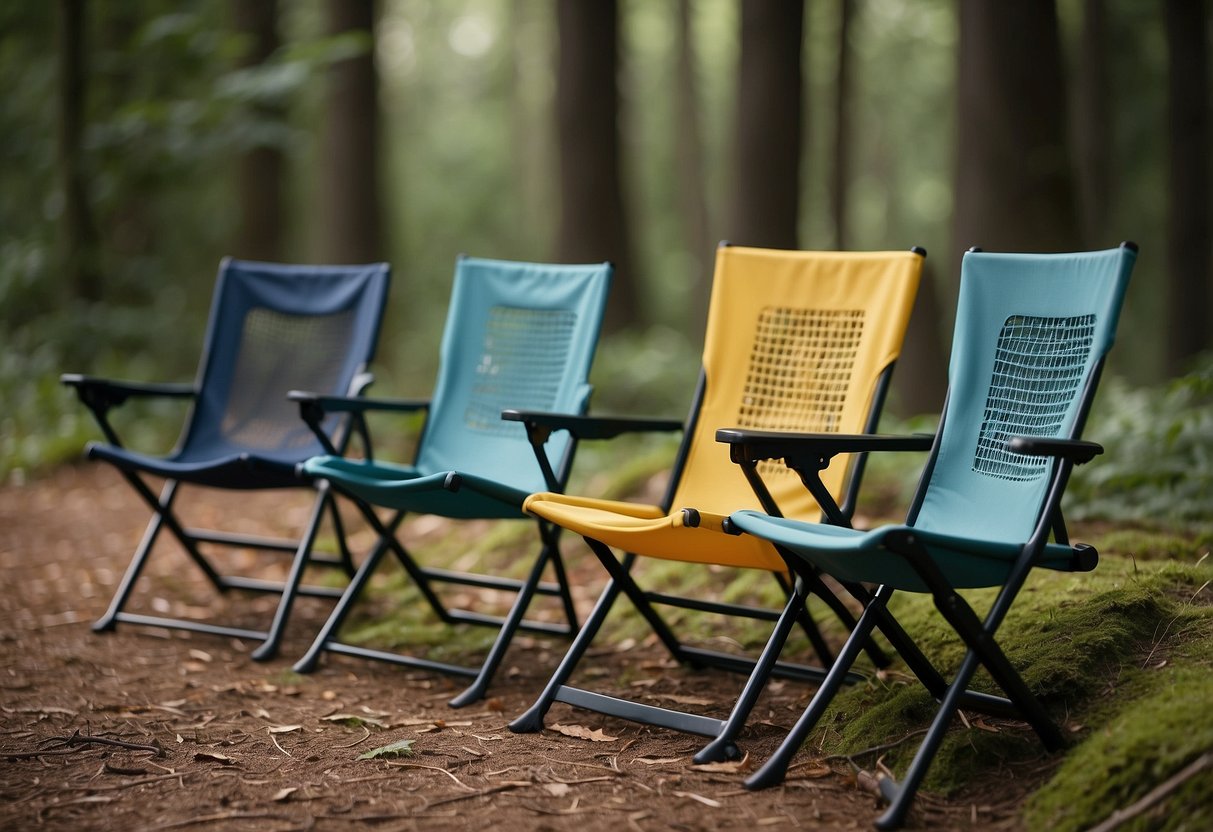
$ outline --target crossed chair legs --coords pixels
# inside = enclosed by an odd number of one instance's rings
[[[883,633],[922,684],[940,704],[936,714],[901,783],[885,778],[880,781],[881,794],[890,805],[875,823],[882,830],[902,827],[911,804],[958,710],[965,709],[1027,721],[1050,752],[1063,746],[1062,734],[1037,698],[1032,695],[993,637],[1023,581],[1006,584],[983,621],[965,600],[937,574],[927,578],[936,607],[969,648],[965,658],[949,683],[929,661],[887,609],[894,590],[884,585],[871,594],[848,587],[865,606],[860,619],[813,699],[779,748],[745,783],[747,789],[760,789],[779,784],[784,778],[791,761],[831,703],[863,645],[877,628]],[[1007,695],[1003,698],[967,689],[977,669],[983,666]],[[925,553],[910,540],[906,544],[911,564],[925,559]]]
[[[297,595],[338,598],[341,590],[329,587],[303,585],[302,579],[305,568],[310,564],[339,568],[352,576],[355,571],[333,495],[327,483],[318,483],[316,497],[306,530],[301,540],[292,541],[184,527],[172,508],[182,482],[168,479],[158,497],[137,473],[120,469],[121,474],[153,511],[153,516],[124,574],[105,614],[93,624],[93,629],[98,632],[114,630],[119,622],[242,638],[261,642],[251,657],[257,660],[266,660],[276,656],[290,612]],[[213,587],[222,594],[232,589],[280,594],[279,602],[269,629],[261,631],[185,619],[178,619],[127,612],[125,608],[133,590],[162,532],[166,528]],[[200,549],[199,544],[248,548],[294,554],[286,581],[279,582],[221,574]],[[338,556],[317,556],[311,552],[325,512],[330,514],[340,544]]]
[[[826,677],[825,669],[778,661],[780,653],[794,626],[803,627],[820,659],[828,666],[835,659],[805,607],[810,593],[820,596],[849,628],[857,623],[847,608],[811,569],[802,569],[791,584],[782,583],[789,596],[781,613],[674,597],[643,591],[630,573],[637,556],[628,553],[619,561],[605,544],[587,537],[586,541],[609,574],[609,582],[537,701],[508,727],[516,733],[539,732],[543,727],[543,720],[551,705],[558,701],[626,719],[713,738],[695,757],[696,764],[739,758],[735,740],[771,675],[817,682]],[[693,667],[712,666],[751,674],[730,715],[723,720],[625,700],[566,684],[621,593],[626,595],[668,651],[679,662]],[[654,608],[654,603],[775,621],[774,632],[757,661],[682,644]],[[890,660],[867,639],[855,641],[859,648],[867,649],[877,666],[886,666]],[[841,679],[856,680],[854,674],[843,673]]]
[[[368,505],[351,497],[377,535],[377,542],[358,569],[306,654],[294,666],[295,672],[308,673],[315,669],[321,654],[326,651],[435,671],[449,675],[471,677],[472,683],[447,703],[454,708],[462,707],[483,698],[515,634],[520,630],[569,637],[577,630],[577,622],[566,572],[558,548],[559,528],[538,520],[541,548],[526,578],[521,580],[450,571],[419,565],[397,538],[395,533],[406,513],[398,510],[387,523],[382,522]],[[499,632],[480,667],[468,667],[343,643],[337,640],[338,631],[389,549],[419,590],[426,604],[444,624],[463,623],[497,627]],[[516,592],[514,603],[503,618],[445,606],[434,587],[434,583],[446,583]],[[530,603],[536,594],[560,598],[565,623],[552,623],[524,618]],[[555,576],[555,582],[542,582],[542,576],[550,564]]]

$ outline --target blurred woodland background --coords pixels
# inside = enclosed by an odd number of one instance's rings
[[[682,415],[694,387],[715,244],[720,240],[779,248],[928,249],[928,270],[889,408],[900,417],[937,412],[942,402],[960,254],[966,249],[1060,251],[1138,242],[1142,250],[1110,372],[1117,433],[1139,431],[1140,460],[1126,450],[1120,475],[1149,458],[1172,487],[1194,465],[1213,470],[1213,234],[1210,45],[1213,39],[1207,0],[1037,0],[1009,3],[982,0],[327,0],[10,0],[0,5],[0,403],[0,477],[13,478],[74,456],[95,429],[57,374],[68,371],[146,380],[186,380],[193,374],[220,257],[323,262],[391,261],[394,293],[376,370],[380,396],[428,393],[456,253],[532,260],[615,261],[618,271],[608,328],[595,371],[597,411]],[[1208,475],[1190,496],[1192,512],[1207,515]]]

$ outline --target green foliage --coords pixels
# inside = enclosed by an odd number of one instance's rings
[[[357,760],[385,759],[412,756],[416,753],[412,747],[415,743],[415,739],[404,739],[371,750],[358,755]]]
[[[1088,465],[1077,468],[1067,495],[1067,512],[1076,517],[1198,524],[1210,523],[1209,507],[1213,502],[1213,356],[1206,356],[1193,372],[1159,387],[1135,389],[1116,379],[1103,385],[1086,436],[1105,445],[1106,453]]]

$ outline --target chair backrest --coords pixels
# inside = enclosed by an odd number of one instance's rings
[[[224,259],[220,264],[197,383],[199,394],[179,447],[178,456],[210,458],[227,453],[248,453],[284,461],[303,459],[325,451],[299,416],[298,406],[286,399],[289,391],[297,388],[327,395],[345,395],[373,357],[390,281],[390,267],[385,263],[344,266],[292,265]],[[330,433],[338,426],[338,416],[325,423]]]
[[[613,270],[609,263],[586,265],[553,265],[482,259],[459,257],[441,347],[439,374],[416,460],[417,468],[428,473],[452,470],[473,474],[528,491],[544,491],[547,487],[521,423],[502,421],[501,412],[506,409],[533,410],[581,414],[587,410],[591,389],[588,379]],[[569,446],[568,433],[556,432],[545,447],[550,459],[563,460]]]
[[[1079,438],[1104,357],[1111,346],[1136,252],[1128,243],[1113,250],[1066,254],[1010,254],[969,251],[963,258],[957,316],[949,370],[949,395],[934,453],[909,522],[918,527],[984,540],[1024,542],[1039,519],[1052,469],[1050,458],[1019,455],[1006,449],[1008,437]]]
[[[898,357],[919,283],[923,254],[914,251],[862,253],[781,251],[723,245],[718,249],[703,354],[703,383],[667,508],[692,507],[724,514],[743,508],[762,508],[740,469],[730,462],[728,450],[714,439],[721,426],[784,431],[862,433],[875,426],[869,424],[881,396],[880,380]],[[785,516],[816,521],[821,511],[795,474],[781,464],[762,464],[758,470]],[[823,482],[840,503],[847,480],[849,464],[834,464],[824,473]]]

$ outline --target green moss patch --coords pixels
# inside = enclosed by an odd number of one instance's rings
[[[1151,691],[1126,705],[1116,717],[1095,730],[1068,755],[1053,778],[1030,799],[1023,817],[1028,828],[1063,832],[1090,828],[1108,818],[1115,810],[1127,810],[1213,748],[1213,722],[1208,711],[1213,700],[1213,676],[1207,663],[1213,655],[1213,639],[1206,639],[1198,644],[1206,664],[1159,670],[1150,679],[1140,680],[1133,687]],[[1166,789],[1119,830],[1203,830],[1213,828],[1213,767],[1207,766]]]

